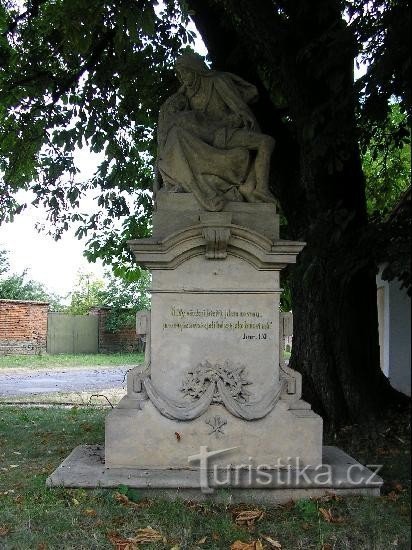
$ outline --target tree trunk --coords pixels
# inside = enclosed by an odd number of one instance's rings
[[[391,389],[379,366],[379,354],[375,270],[358,246],[367,225],[365,188],[357,142],[353,80],[354,41],[341,17],[339,1],[322,0],[314,4],[305,0],[282,3],[284,12],[277,15],[271,0],[189,0],[196,24],[207,46],[215,68],[234,72],[257,85],[261,98],[255,112],[264,132],[272,135],[278,141],[273,158],[273,189],[287,219],[289,237],[307,242],[294,269],[290,269],[294,317],[294,339],[291,366],[303,374],[304,395],[332,427],[373,416],[399,394]]]
[[[391,393],[388,383],[379,367],[379,352],[378,339],[375,272],[365,261],[356,266],[345,260],[351,255],[350,244],[355,245],[354,239],[344,236],[331,243],[330,237],[334,224],[325,224],[307,235],[307,245],[291,275],[294,318],[294,339],[291,366],[302,372],[305,396],[332,427],[351,422],[360,422],[380,410]]]

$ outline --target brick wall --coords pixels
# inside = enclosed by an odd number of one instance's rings
[[[108,332],[105,326],[107,314],[111,309],[102,307],[100,308],[92,308],[89,313],[89,315],[97,315],[99,318],[99,352],[102,353],[127,352],[136,352],[141,350],[141,343],[136,334],[136,327],[125,328],[115,332]]]
[[[47,325],[48,303],[44,302],[9,300],[0,299],[0,355],[19,354],[34,354],[41,353],[46,351],[47,334]]]

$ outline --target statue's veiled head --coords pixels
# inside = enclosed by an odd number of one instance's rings
[[[175,65],[176,72],[179,79],[182,83],[189,86],[193,84],[196,79],[197,75],[202,75],[208,73],[209,70],[201,56],[193,52],[185,52],[177,58]]]

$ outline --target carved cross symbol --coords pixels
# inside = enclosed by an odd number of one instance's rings
[[[211,430],[208,435],[216,434],[215,435],[218,439],[220,435],[224,435],[223,427],[227,424],[227,420],[217,415],[212,418],[208,418],[205,420],[206,424],[210,426]]]

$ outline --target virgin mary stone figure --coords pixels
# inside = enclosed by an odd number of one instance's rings
[[[193,53],[184,53],[176,60],[176,73],[182,85],[162,106],[159,113],[157,170],[159,176],[157,185],[171,192],[192,192],[202,207],[210,211],[221,211],[227,201],[276,202],[268,188],[270,157],[274,147],[274,138],[261,133],[256,120],[248,105],[257,99],[257,89],[242,79],[230,73],[209,70],[200,56]]]

